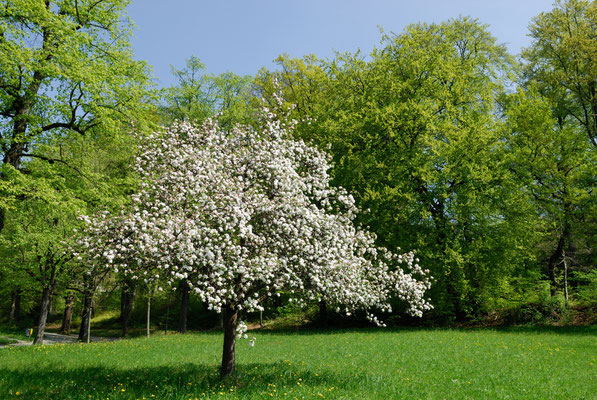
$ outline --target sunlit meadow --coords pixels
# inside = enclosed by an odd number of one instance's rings
[[[256,332],[256,345],[251,347],[248,340],[240,340],[237,351],[237,374],[220,382],[218,371],[221,353],[221,333],[173,335],[105,343],[6,348],[0,350],[0,398],[45,399],[191,399],[200,398],[259,399],[270,398],[301,399],[388,399],[409,398],[458,399],[467,398],[506,399],[595,399],[597,394],[597,332],[594,327],[571,329],[444,330],[411,329],[395,330],[380,329],[339,331]]]

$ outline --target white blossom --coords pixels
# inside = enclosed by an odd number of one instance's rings
[[[331,187],[329,172],[331,157],[326,153],[299,140],[293,140],[284,123],[265,117],[262,131],[240,126],[224,132],[215,120],[208,119],[200,128],[184,121],[144,139],[134,166],[141,179],[139,190],[132,196],[132,205],[117,215],[103,213],[83,218],[87,227],[80,236],[78,250],[97,262],[120,266],[121,272],[150,282],[162,279],[172,283],[184,278],[211,310],[220,311],[226,306],[248,311],[261,310],[264,299],[286,291],[292,294],[290,301],[302,304],[307,300],[324,299],[348,314],[358,309],[366,309],[371,322],[382,324],[371,312],[391,310],[389,301],[394,295],[406,302],[410,313],[419,316],[431,307],[424,295],[431,281],[412,252],[397,255],[376,246],[374,234],[355,226],[354,221],[358,211],[353,197],[343,189]],[[236,334],[243,335],[247,325],[239,324]]]

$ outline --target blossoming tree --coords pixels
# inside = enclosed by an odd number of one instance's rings
[[[120,227],[126,227],[126,235],[118,228],[120,240],[106,239],[101,242],[110,244],[97,251],[99,256],[136,277],[159,274],[173,282],[184,277],[209,308],[224,313],[224,344],[221,371],[222,378],[235,370],[235,342],[237,334],[242,334],[238,320],[239,310],[261,310],[264,300],[283,291],[291,294],[291,301],[323,300],[348,314],[358,309],[365,309],[370,320],[381,324],[370,311],[390,311],[389,301],[394,295],[407,302],[409,313],[420,316],[431,305],[424,299],[424,291],[430,287],[429,279],[417,264],[413,253],[399,255],[375,246],[375,236],[353,224],[357,211],[353,198],[342,189],[331,187],[328,173],[330,158],[326,153],[290,137],[291,127],[277,121],[265,110],[262,130],[242,126],[226,131],[219,128],[217,121],[209,119],[200,128],[186,123],[177,123],[167,130],[151,135],[143,144],[136,162],[136,169],[142,179],[141,189],[134,195],[131,210],[114,219]],[[105,218],[92,224],[110,224],[110,219]]]

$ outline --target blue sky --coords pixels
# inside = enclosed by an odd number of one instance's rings
[[[439,22],[462,15],[476,18],[482,23],[489,25],[489,29],[499,42],[507,45],[511,53],[518,54],[521,48],[528,45],[527,28],[532,17],[552,8],[552,0],[300,0],[133,0],[128,9],[128,14],[137,27],[131,40],[136,58],[148,61],[154,67],[154,75],[162,87],[175,83],[170,73],[170,65],[180,68],[191,55],[197,56],[206,64],[208,72],[217,74],[228,71],[243,75],[254,75],[261,67],[274,68],[272,60],[284,52],[293,57],[314,54],[321,58],[333,57],[335,51],[345,52],[360,49],[367,54],[381,39],[378,26],[389,32],[400,33],[408,24],[418,22]]]

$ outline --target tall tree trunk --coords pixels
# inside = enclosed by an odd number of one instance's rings
[[[11,301],[9,313],[9,322],[17,322],[20,318],[20,313],[21,293],[21,289],[16,289],[11,292]]]
[[[568,264],[565,251],[562,251],[562,260],[564,267],[564,284],[565,304],[567,308],[569,306],[568,285]]]
[[[69,335],[70,333],[72,319],[73,309],[75,301],[75,293],[71,291],[65,296],[65,307],[64,311],[62,324],[59,333],[62,334]]]
[[[189,309],[189,293],[190,291],[188,283],[185,279],[181,286],[181,306],[179,322],[179,332],[183,333],[183,334],[187,333],[188,307]]]
[[[124,281],[121,296],[121,310],[120,321],[122,325],[122,336],[124,337],[128,334],[130,321],[134,305],[134,301],[136,294],[135,288],[133,284],[128,281]]]
[[[234,373],[235,369],[235,352],[236,330],[238,314],[238,310],[234,306],[227,305],[223,311],[224,339],[222,361],[220,377],[224,378]]]
[[[90,292],[85,292],[83,300],[83,306],[81,324],[79,331],[78,341],[83,342],[89,342],[89,332],[88,334],[90,324],[92,308],[92,296]]]
[[[17,289],[15,306],[14,315],[14,321],[17,322],[21,320],[21,307],[22,293],[22,289]]]
[[[93,298],[91,302],[90,316],[87,320],[86,329],[86,343],[90,343],[90,326],[91,320],[93,316],[94,312],[93,302]]]
[[[50,300],[52,295],[52,286],[44,287],[42,294],[41,308],[37,328],[37,332],[33,344],[43,344],[43,338],[45,331],[47,318],[49,311]]]
[[[549,279],[551,283],[551,297],[555,296],[557,291],[557,283],[555,271],[556,267],[564,249],[565,239],[566,235],[562,234],[559,239],[557,247],[550,257],[548,261],[548,271]]]
[[[9,111],[14,111],[14,115],[12,118],[14,122],[11,140],[12,142],[4,154],[3,163],[10,165],[16,169],[19,169],[21,159],[27,148],[27,142],[23,140],[29,124],[29,118],[33,107],[36,101],[36,97],[43,80],[45,79],[45,75],[39,71],[35,71],[31,82],[25,91],[24,95],[20,97],[13,103],[13,108]],[[3,207],[0,207],[0,233],[5,225],[6,211]],[[44,28],[43,33],[43,47],[45,47],[48,37],[47,32]],[[0,179],[4,179],[4,174],[0,174]]]
[[[149,339],[150,336],[150,327],[151,307],[151,293],[149,293],[147,299],[147,311],[146,330],[146,334]]]
[[[50,297],[48,309],[48,316],[52,315],[53,309],[54,296],[53,295],[51,296]]]

